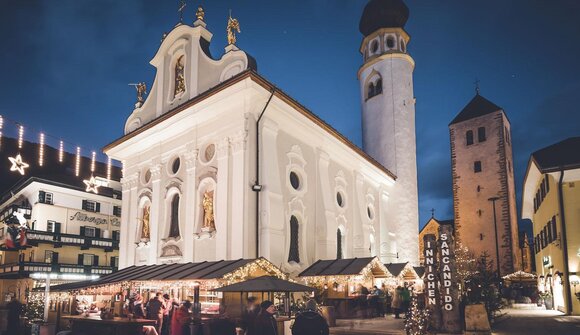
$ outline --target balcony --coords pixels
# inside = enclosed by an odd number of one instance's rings
[[[102,248],[107,252],[111,252],[115,250],[119,250],[119,241],[110,238],[90,237],[78,235],[57,233],[43,231],[31,230],[27,232],[28,245],[34,246],[38,246],[38,244],[43,243],[53,244],[55,249],[65,245],[70,246],[77,246],[81,248],[81,250],[86,250],[90,248]]]
[[[30,262],[24,261],[22,262],[0,265],[0,279],[12,279],[29,277],[30,273],[57,273],[65,275],[97,275],[102,276],[117,271],[117,267],[105,266],[90,266],[74,264],[62,264],[38,262]]]

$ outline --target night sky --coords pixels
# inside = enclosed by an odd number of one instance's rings
[[[453,215],[448,124],[475,94],[474,80],[479,79],[482,95],[504,109],[511,121],[518,205],[525,169],[531,152],[566,138],[580,135],[580,1],[572,0],[488,0],[484,1],[466,0],[406,0],[411,15],[405,29],[412,36],[408,51],[417,63],[414,74],[419,192],[420,227],[427,221],[434,207],[436,218],[451,219]],[[124,124],[135,103],[135,89],[127,84],[144,81],[151,87],[155,69],[148,63],[159,47],[162,34],[170,31],[178,21],[178,0],[151,1],[125,0],[74,0],[44,1],[0,0],[0,114],[5,118],[3,134],[16,136],[14,121],[25,125],[25,139],[36,141],[40,131],[46,131],[48,144],[56,146],[61,137],[70,152],[79,144],[86,156],[122,136]],[[227,43],[225,29],[229,9],[240,22],[242,33],[238,35],[238,47],[255,57],[258,63],[258,72],[330,124],[361,147],[359,83],[356,74],[362,63],[359,47],[362,40],[358,25],[366,0],[311,0],[289,1],[255,0],[206,1],[188,1],[183,22],[192,24],[198,3],[205,7],[207,28],[214,34],[211,47],[213,57],[219,57]]]

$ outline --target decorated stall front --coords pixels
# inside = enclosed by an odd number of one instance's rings
[[[384,265],[393,276],[384,280],[385,286],[389,292],[393,292],[397,286],[407,287],[417,293],[422,292],[423,290],[423,283],[422,276],[424,272],[424,269],[417,267],[413,267],[410,263],[389,263]],[[420,271],[421,273],[417,272]]]
[[[371,304],[380,297],[373,297],[373,287],[381,288],[384,282],[393,276],[377,257],[370,257],[366,258],[362,258],[327,260],[319,260],[298,275],[308,285],[317,288],[320,293],[319,299],[323,305],[333,306],[336,312],[336,316],[340,318],[359,316],[367,316]]]
[[[214,291],[214,289],[224,286],[263,276],[272,276],[283,279],[288,278],[275,265],[263,258],[256,259],[243,259],[228,261],[219,261],[192,263],[182,263],[136,266],[131,266],[96,280],[60,285],[51,288],[51,307],[59,316],[86,312],[92,308],[96,311],[111,308],[114,315],[123,316],[123,305],[127,303],[128,299],[138,294],[146,301],[158,292],[166,293],[172,298],[194,302],[194,306],[199,306],[199,311],[202,317],[210,317],[219,313],[219,307],[220,303],[226,304],[231,317],[237,317],[244,301],[240,301],[239,294]],[[43,295],[40,290],[32,294]]]

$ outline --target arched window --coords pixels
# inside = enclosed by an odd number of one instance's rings
[[[179,204],[180,198],[178,194],[175,194],[172,199],[171,203],[170,222],[170,229],[168,238],[169,237],[177,238],[180,236],[179,225]]]
[[[371,82],[368,86],[368,90],[367,99],[369,99],[375,96],[375,87],[374,83]]]
[[[300,263],[299,250],[299,225],[298,220],[293,214],[290,219],[290,247],[289,251],[288,262],[293,262]]]
[[[473,143],[473,132],[472,130],[468,130],[466,133],[466,144],[468,145],[472,145]]]
[[[337,259],[341,259],[343,258],[342,245],[342,233],[340,229],[337,229]]]
[[[382,92],[382,80],[383,79],[379,78],[376,83],[375,86],[375,95],[381,94]]]
[[[485,127],[479,127],[478,130],[478,140],[479,142],[483,142],[486,141],[486,134]]]
[[[395,47],[395,42],[393,37],[392,36],[388,36],[386,42],[388,48],[391,49]]]

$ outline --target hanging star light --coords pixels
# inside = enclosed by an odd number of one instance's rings
[[[93,192],[96,194],[98,194],[98,189],[99,185],[98,185],[96,180],[94,176],[91,176],[90,180],[83,180],[83,184],[84,182],[87,187],[86,190],[86,192]]]
[[[21,175],[25,175],[25,173],[24,169],[28,168],[30,164],[23,162],[20,153],[15,157],[8,157],[8,158],[12,164],[12,166],[9,171],[18,171]]]

